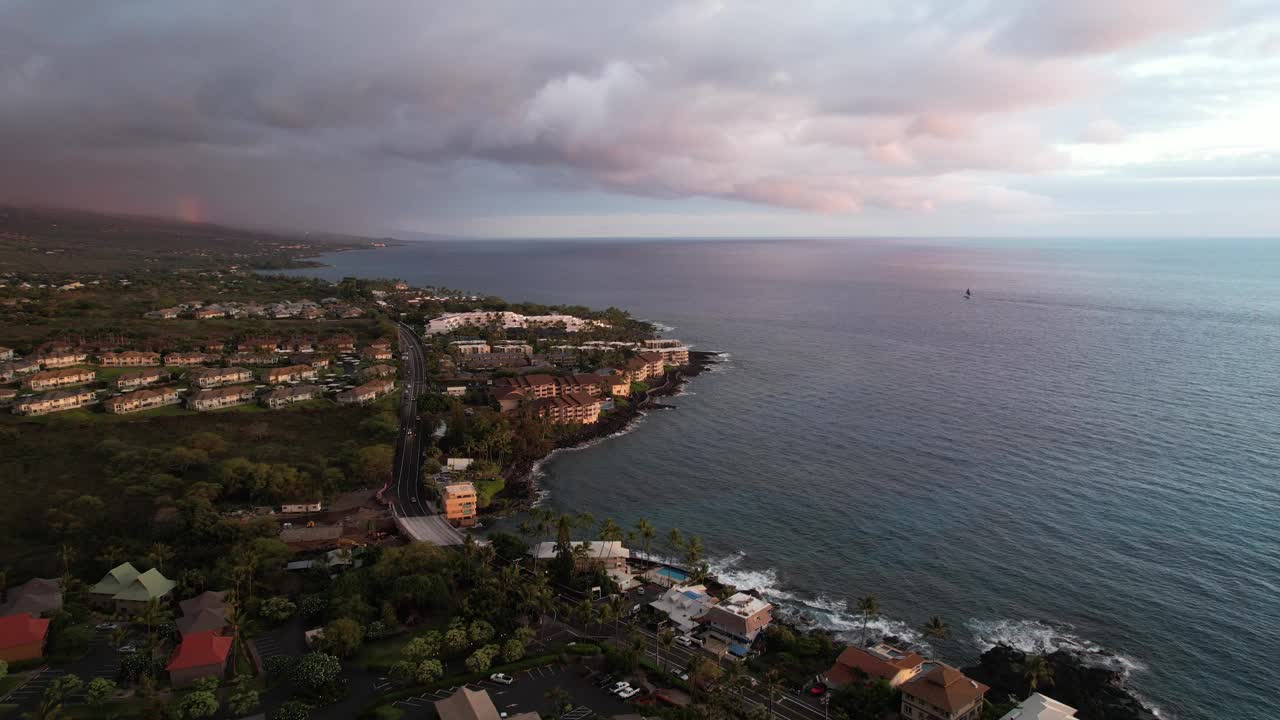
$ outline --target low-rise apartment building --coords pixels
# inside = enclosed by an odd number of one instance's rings
[[[442,334],[452,332],[464,327],[482,327],[497,326],[506,329],[533,327],[563,327],[566,332],[578,332],[595,326],[607,326],[604,322],[579,318],[574,316],[561,314],[539,315],[525,315],[508,311],[473,311],[458,313],[446,313],[427,322],[425,329],[427,334]]]
[[[982,714],[985,693],[989,690],[988,686],[970,679],[958,670],[939,662],[932,669],[901,685],[902,701],[899,716],[905,720],[977,720]]]
[[[637,354],[626,362],[622,369],[630,382],[643,382],[649,379],[662,376],[664,372],[663,356],[655,352],[644,351]]]
[[[450,343],[450,348],[462,355],[485,354],[492,352],[492,349],[489,343],[483,340],[458,340]]]
[[[447,485],[440,491],[444,507],[446,519],[452,524],[458,527],[470,527],[475,525],[477,510],[477,494],[474,484],[469,482],[460,482]]]
[[[20,399],[14,405],[13,410],[14,414],[33,415],[40,415],[79,408],[92,404],[96,400],[95,395],[92,391],[85,389],[61,390]]]
[[[261,397],[261,404],[267,408],[276,409],[296,403],[316,399],[323,395],[321,389],[313,385],[299,385],[294,387],[282,388],[267,393]]]
[[[99,358],[99,365],[106,367],[134,367],[155,366],[160,364],[162,358],[158,352],[126,351],[119,353],[100,353]]]
[[[655,352],[663,356],[663,360],[666,365],[687,365],[689,361],[689,348],[677,339],[650,339],[643,342],[645,351]]]
[[[356,374],[362,381],[385,377],[390,377],[396,375],[396,367],[384,364],[377,364],[360,369]]]
[[[352,389],[340,393],[335,397],[340,404],[361,404],[374,401],[392,391],[395,385],[392,381],[384,379],[376,379]]]
[[[238,349],[242,351],[275,352],[278,348],[281,341],[279,337],[269,336],[255,336],[242,339],[237,344]]]
[[[58,370],[51,370],[38,372],[24,379],[22,384],[26,388],[37,391],[61,388],[93,382],[96,377],[96,373],[93,369],[79,368],[66,368]]]
[[[103,403],[104,410],[109,413],[116,414],[125,414],[180,403],[180,398],[176,387],[163,387],[162,388],[146,389],[139,390],[107,399]]]
[[[307,353],[303,352],[294,354],[289,357],[289,362],[296,365],[301,364],[305,364],[317,369],[330,367],[331,363],[331,359],[326,355]]]
[[[190,380],[199,388],[206,389],[239,383],[250,382],[253,374],[247,369],[240,367],[228,367],[226,368],[196,368],[187,373]]]
[[[117,376],[112,382],[113,387],[120,390],[132,390],[168,380],[170,375],[160,367],[152,368],[125,372]]]
[[[750,646],[760,632],[771,623],[773,605],[752,595],[739,592],[715,605],[700,620],[706,633],[713,637],[719,636],[722,641],[731,646],[737,645]]]
[[[361,350],[360,355],[363,360],[388,360],[392,359],[393,355],[391,351],[388,347],[381,347],[369,346]]]
[[[322,341],[321,346],[328,349],[339,352],[352,352],[355,348],[355,340],[354,336],[348,335],[337,335]]]
[[[35,358],[42,368],[49,369],[63,368],[86,362],[88,358],[88,353],[80,351],[70,350],[68,351],[58,351],[40,354]]]
[[[500,353],[520,353],[527,356],[533,354],[533,346],[523,343],[502,343],[491,345],[491,352]]]
[[[35,359],[29,358],[23,358],[0,364],[0,382],[9,382],[15,378],[34,373],[40,370],[40,364]]]
[[[273,365],[278,364],[280,360],[280,356],[273,353],[259,352],[236,352],[227,357],[228,362],[241,365]]]
[[[181,352],[168,354],[163,357],[163,365],[172,366],[191,366],[215,362],[218,360],[218,356],[206,353],[198,352]]]
[[[600,400],[584,393],[576,392],[569,392],[559,396],[538,399],[533,402],[533,408],[538,417],[544,418],[553,423],[567,424],[571,423],[592,424],[598,421],[601,405]]]
[[[198,391],[187,398],[187,405],[190,410],[205,411],[251,403],[254,398],[254,392],[251,387],[243,386],[231,386]]]
[[[542,373],[529,373],[531,374],[497,378],[493,380],[493,388],[497,390],[512,390],[522,392],[525,396],[535,399],[554,397],[560,393],[560,384],[557,377]]]
[[[506,367],[525,367],[529,365],[529,359],[524,353],[499,353],[491,352],[464,356],[463,361],[463,367],[474,370],[490,369]]]
[[[318,371],[309,365],[300,364],[284,367],[268,369],[264,372],[262,377],[264,382],[272,384],[279,384],[304,381],[305,380],[315,380],[318,376]]]

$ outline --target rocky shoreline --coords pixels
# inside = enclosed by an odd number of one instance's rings
[[[1079,653],[1060,650],[1044,656],[1052,673],[1051,680],[1043,681],[1038,689],[1057,700],[1075,708],[1081,720],[1159,720],[1156,711],[1147,706],[1125,686],[1126,674],[1122,669],[1102,666],[1094,660]],[[1010,697],[1020,700],[1030,693],[1023,669],[1028,659],[1027,653],[1006,645],[998,645],[983,653],[977,665],[963,668],[965,675],[991,686],[988,699],[998,702]]]

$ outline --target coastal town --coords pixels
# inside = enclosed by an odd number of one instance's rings
[[[427,718],[458,720],[635,718],[789,720],[1035,720],[1148,718],[1114,673],[1105,675],[1066,656],[1035,657],[998,646],[969,668],[936,656],[927,643],[867,632],[867,621],[881,614],[874,594],[849,607],[865,624],[841,636],[799,625],[758,588],[731,586],[715,576],[696,533],[536,506],[530,467],[553,451],[614,433],[715,363],[716,353],[696,349],[619,310],[513,304],[473,292],[352,278],[337,282],[269,275],[249,269],[250,243],[220,266],[202,261],[192,272],[3,272],[0,299],[10,319],[0,327],[0,440],[11,448],[0,466],[19,487],[4,520],[10,536],[0,578],[0,717]],[[922,638],[945,641],[951,628],[934,616],[919,629]]]

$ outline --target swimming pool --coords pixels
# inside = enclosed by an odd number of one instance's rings
[[[670,579],[678,583],[682,583],[688,580],[690,576],[682,571],[667,567],[663,567],[656,570],[657,574]]]

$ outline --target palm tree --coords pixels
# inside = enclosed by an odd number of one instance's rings
[[[879,615],[880,609],[878,598],[873,594],[869,594],[857,600],[857,611],[862,614],[863,618],[862,647],[865,647],[869,622],[869,618],[873,615]]]
[[[600,533],[601,541],[597,559],[602,558],[605,548],[605,543],[622,539],[622,530],[612,518],[607,518],[600,523]]]
[[[641,518],[635,523],[635,530],[636,534],[640,540],[646,560],[650,559],[650,550],[652,542],[656,536],[656,529],[651,525],[647,519]]]
[[[1042,683],[1053,685],[1054,681],[1054,671],[1052,667],[1044,656],[1034,656],[1027,659],[1020,669],[1024,677],[1028,682],[1030,690],[1034,691]]]
[[[669,629],[664,628],[659,634],[657,639],[661,650],[665,650],[669,652],[674,642],[675,634]],[[665,672],[666,666],[663,661],[661,651],[658,658],[659,665]]]
[[[668,543],[672,549],[673,555],[678,556],[684,544],[683,536],[681,532],[678,528],[671,528],[668,535]]]
[[[768,701],[768,717],[772,719],[774,715],[774,705],[776,699],[784,690],[780,672],[776,669],[770,669],[765,676],[765,689]]]
[[[613,613],[614,621],[614,637],[617,638],[619,628],[619,624],[624,612],[627,600],[625,596],[621,595],[614,595],[609,598],[608,604]]]
[[[921,628],[922,634],[927,638],[933,638],[941,640],[949,636],[950,632],[950,628],[940,615],[931,617]]]
[[[558,686],[550,687],[544,694],[544,698],[551,705],[552,711],[551,717],[561,717],[570,706],[573,700],[572,695],[566,690]]]
[[[704,549],[700,537],[696,536],[691,536],[684,545],[686,564],[691,568],[696,566],[702,558],[703,551]]]

